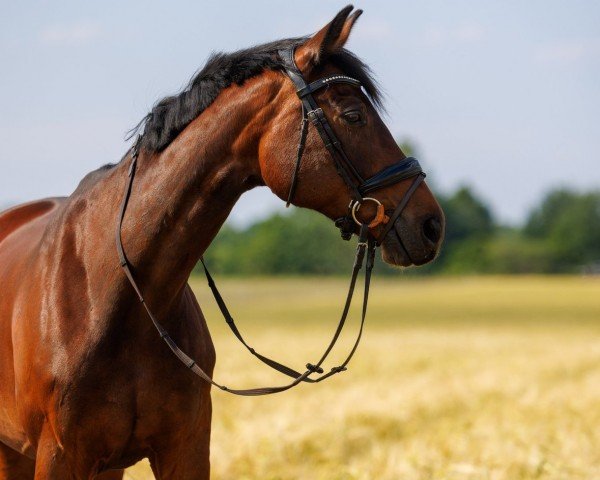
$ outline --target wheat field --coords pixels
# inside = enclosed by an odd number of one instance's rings
[[[252,480],[348,480],[447,479],[451,480],[600,479],[600,279],[577,277],[505,277],[416,279],[400,276],[393,279],[374,279],[365,337],[348,371],[318,385],[305,385],[275,396],[252,398],[235,397],[213,389],[212,479]],[[306,362],[316,360],[331,337],[344,299],[347,280],[310,278],[306,279],[228,279],[220,282],[223,294],[251,344],[264,353],[286,361],[300,370]],[[244,387],[279,384],[285,381],[249,355],[224,326],[203,279],[192,279],[192,285],[202,304],[217,348],[216,377],[229,386]],[[359,302],[355,302],[352,319],[330,365],[342,359],[356,332]],[[127,479],[146,480],[154,478],[144,461],[126,471]]]

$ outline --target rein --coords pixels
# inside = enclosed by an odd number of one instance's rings
[[[368,179],[363,179],[344,151],[325,115],[311,94],[333,83],[344,83],[360,88],[361,84],[358,80],[344,75],[332,75],[307,84],[294,61],[294,48],[279,51],[285,72],[296,87],[296,92],[302,103],[302,115],[301,132],[296,161],[286,205],[292,202],[298,183],[298,175],[307,137],[309,121],[314,125],[334,161],[338,173],[348,187],[352,196],[347,215],[336,220],[335,224],[341,230],[342,238],[349,240],[359,225],[359,237],[348,291],[342,313],[333,337],[322,355],[316,363],[307,363],[303,373],[259,353],[246,342],[238,328],[202,258],[202,263],[209,287],[224,318],[233,333],[250,353],[268,366],[292,379],[289,383],[279,386],[244,389],[234,389],[218,383],[178,346],[150,309],[134,277],[122,243],[121,231],[136,172],[141,136],[137,139],[130,151],[131,160],[126,188],[121,205],[116,231],[116,245],[121,267],[160,336],[178,359],[190,370],[205,381],[226,392],[244,396],[268,395],[285,391],[303,383],[317,383],[346,370],[360,343],[366,317],[370,285],[376,250],[401,214],[411,197],[426,176],[417,159],[408,157],[384,169]],[[367,257],[366,263],[360,327],[354,344],[346,358],[339,366],[332,367],[326,374],[322,366],[337,342],[347,319],[359,273]],[[382,204],[376,199],[364,196],[371,192],[413,177],[414,180],[390,217],[386,215]],[[376,203],[377,212],[371,223],[363,223],[358,220],[357,213],[361,205],[368,201]],[[385,225],[377,240],[369,230],[381,224]]]

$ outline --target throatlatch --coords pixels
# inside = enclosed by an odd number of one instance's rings
[[[358,243],[347,296],[341,316],[331,341],[318,361],[306,364],[305,371],[301,372],[259,353],[246,342],[236,325],[203,259],[201,259],[208,284],[226,322],[234,334],[250,353],[270,367],[293,379],[288,383],[280,386],[245,389],[233,389],[215,382],[194,360],[181,350],[152,312],[146,302],[133,274],[122,243],[121,231],[136,171],[141,137],[137,138],[130,151],[130,165],[127,183],[120,210],[116,231],[116,244],[121,266],[144,308],[161,337],[179,360],[188,368],[202,379],[220,389],[236,395],[251,396],[272,394],[284,391],[302,383],[317,383],[346,370],[361,340],[367,309],[371,275],[373,269],[376,250],[399,217],[425,176],[418,161],[412,157],[403,159],[367,179],[363,178],[347,156],[326,117],[312,95],[316,91],[334,83],[343,83],[360,88],[361,82],[345,75],[332,75],[307,84],[294,60],[294,48],[278,51],[283,64],[283,69],[296,87],[296,92],[302,103],[301,131],[296,160],[286,205],[291,205],[299,183],[298,175],[308,133],[309,121],[315,127],[335,163],[336,170],[348,188],[352,199],[348,207],[347,215],[336,220],[335,224],[341,231],[343,239],[348,240],[358,231]],[[326,373],[322,367],[340,336],[347,318],[359,273],[366,259],[361,320],[357,337],[347,357],[339,366],[333,367]],[[383,205],[376,198],[365,196],[374,191],[413,177],[414,180],[393,212],[388,216]],[[375,203],[376,213],[370,223],[362,223],[356,214],[365,202]],[[382,231],[376,240],[369,230],[384,224]]]

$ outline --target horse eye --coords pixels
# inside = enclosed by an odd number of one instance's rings
[[[363,119],[362,114],[359,110],[353,110],[343,113],[343,117],[344,119],[347,123],[356,125],[357,124],[362,124],[364,123]]]

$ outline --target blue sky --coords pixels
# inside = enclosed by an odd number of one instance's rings
[[[414,139],[433,183],[446,192],[461,184],[473,185],[503,221],[519,222],[547,189],[560,185],[600,189],[600,1],[466,1],[388,2],[372,0],[354,4],[365,10],[347,46],[371,65],[387,94],[387,122],[396,137]],[[124,135],[160,97],[178,91],[214,50],[229,51],[274,39],[311,33],[328,21],[347,2],[325,1],[284,2],[280,1],[159,2],[145,1],[4,2],[0,22],[0,206],[41,197],[69,194],[88,171],[119,159],[125,150]],[[232,214],[236,222],[248,221],[283,206],[266,188],[246,194]]]

